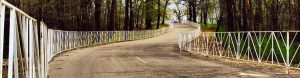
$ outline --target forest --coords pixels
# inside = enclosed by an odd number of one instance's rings
[[[177,7],[173,12],[180,21],[185,15],[188,20],[196,22],[201,23],[206,26],[210,26],[210,24],[216,24],[215,26],[216,31],[277,31],[300,30],[300,0],[9,0],[9,2],[15,5],[39,20],[45,22],[50,28],[64,30],[85,30],[89,31],[106,30],[132,30],[147,29],[158,28],[165,22],[166,18],[170,18],[172,12],[168,12],[167,7],[169,5],[172,3]],[[177,5],[183,5],[185,9],[184,8]],[[209,23],[207,22],[212,21]]]
[[[211,19],[216,20],[217,27],[216,28],[217,31],[283,31],[300,30],[300,0],[185,0],[187,9],[188,20],[202,23],[206,26],[208,26],[207,22]]]
[[[48,26],[53,29],[65,30],[76,31],[103,31],[126,30],[136,30],[151,29],[155,29],[161,27],[165,22],[167,16],[166,11],[169,0],[9,0],[9,2],[16,6],[27,13],[35,18],[39,21],[45,22]]]

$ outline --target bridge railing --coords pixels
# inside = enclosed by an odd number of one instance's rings
[[[190,42],[199,36],[201,32],[201,25],[190,21],[184,21],[184,23],[188,24],[194,27],[195,27],[195,29],[191,31],[180,33],[178,43],[178,45],[180,49],[180,51],[185,50],[191,50],[192,46],[190,43]]]
[[[185,50],[193,54],[198,54],[230,58],[241,60],[250,61],[256,62],[264,64],[269,64],[286,67],[286,69],[290,69],[291,68],[295,69],[299,69],[300,63],[300,54],[299,50],[300,46],[300,37],[299,35],[300,31],[244,31],[240,32],[212,32],[190,33],[182,35],[181,35],[180,39],[183,41],[179,43],[181,50]],[[194,36],[192,35],[197,34],[199,35]]]
[[[171,26],[163,28],[152,30],[145,30],[125,31],[67,31],[59,30],[47,29],[47,27],[43,22],[42,24],[43,36],[42,40],[41,40],[43,44],[48,44],[46,45],[42,45],[42,50],[49,54],[47,54],[48,62],[52,60],[53,57],[57,55],[62,53],[62,52],[74,49],[76,49],[89,46],[103,44],[119,42],[123,42],[128,41],[137,40],[155,37],[163,34],[168,32],[168,31],[172,30],[173,26],[172,24],[168,24]]]
[[[41,57],[45,56],[40,53],[44,53],[39,51],[38,32],[37,23],[36,19],[33,18],[28,15],[19,9],[10,4],[4,0],[1,0],[0,3],[0,56],[0,77],[3,78],[7,77],[10,78],[21,78],[19,77],[33,78],[37,77],[41,78],[45,78],[45,69],[43,69],[43,63],[47,63],[43,60],[46,59]],[[5,55],[8,60],[6,61],[3,60],[4,56]],[[6,17],[7,14],[10,17]],[[5,66],[3,66],[3,63],[5,63]],[[10,30],[5,30],[5,29],[9,29]],[[4,62],[8,62],[7,64]],[[8,56],[6,56],[7,53]]]
[[[31,17],[22,11],[4,0],[0,0],[0,78],[48,78],[48,66],[49,62],[53,59],[53,57],[65,51],[94,45],[111,43],[128,41],[149,38],[161,35],[173,29],[173,24],[169,23],[169,27],[153,30],[148,30],[126,31],[69,31],[57,30],[49,29],[42,21],[40,24],[40,29],[38,29],[38,24],[37,20]],[[6,58],[9,60],[4,60]],[[9,17],[5,16],[9,15]]]

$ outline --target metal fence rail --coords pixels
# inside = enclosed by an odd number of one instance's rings
[[[69,31],[57,30],[49,29],[44,23],[40,22],[40,29],[38,29],[38,22],[33,18],[28,15],[19,9],[10,4],[4,0],[0,0],[0,78],[5,78],[3,77],[12,78],[47,78],[48,72],[48,64],[53,58],[55,56],[65,51],[66,51],[83,47],[87,47],[93,45],[103,44],[128,41],[149,38],[161,35],[173,29],[173,24],[169,23],[169,27],[153,30],[124,31]],[[3,66],[3,57],[6,52],[8,53],[8,66],[4,66],[9,68],[4,71]],[[10,30],[4,30],[6,26]],[[9,15],[9,17],[5,17],[5,15]],[[4,43],[9,41],[9,44]],[[3,71],[7,72],[9,73],[3,73]],[[10,20],[4,20],[8,18]],[[5,47],[8,48],[6,51]],[[40,30],[40,32],[37,31]]]
[[[300,40],[299,31],[249,31],[245,32],[203,32],[197,33],[199,32],[191,33],[182,33],[180,36],[180,40],[179,45],[181,50],[186,50],[194,54],[201,54],[213,56],[218,56],[222,57],[238,59],[239,60],[256,61],[260,63],[264,63],[277,65],[286,67],[288,69],[292,68],[297,69],[299,69],[300,63],[300,53],[299,55]]]
[[[0,56],[0,77],[3,78],[5,74],[6,77],[11,78],[17,78],[24,77],[28,78],[43,77],[47,77],[41,75],[42,70],[41,66],[43,61],[42,60],[39,49],[39,44],[38,40],[39,40],[37,35],[38,33],[37,25],[37,21],[19,9],[15,7],[7,2],[3,0],[1,0],[0,3]],[[8,66],[4,66],[9,68],[7,70],[7,74],[2,72],[3,70],[3,57],[4,52],[8,52]],[[8,27],[9,30],[4,30],[5,28],[3,27]],[[4,47],[8,48],[8,50],[4,51]],[[6,13],[10,17],[5,17]],[[9,42],[9,44],[5,44],[5,42]],[[5,20],[6,18],[10,20]],[[3,41],[6,40],[8,41]]]
[[[184,23],[188,24],[194,27],[195,27],[195,29],[191,31],[181,33],[179,36],[178,45],[180,49],[180,51],[185,50],[190,50],[192,46],[192,40],[194,40],[194,38],[198,37],[200,35],[201,31],[201,29],[200,24],[195,23],[190,21],[184,21]]]
[[[93,45],[106,44],[108,43],[121,42],[150,38],[158,36],[168,32],[168,31],[172,30],[173,27],[172,24],[168,24],[171,26],[165,28],[153,30],[146,30],[126,31],[63,31],[59,30],[47,29],[47,27],[46,25],[42,23],[41,25],[43,26],[42,32],[43,32],[42,44],[48,44],[46,45],[41,45],[43,51],[47,53],[48,62],[51,61],[54,56],[61,53],[62,52],[78,48],[85,47]]]

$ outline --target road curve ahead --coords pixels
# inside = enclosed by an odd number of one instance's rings
[[[271,72],[258,71],[254,71],[251,69],[246,69],[235,67],[228,65],[215,62],[208,61],[182,54],[178,52],[177,43],[179,33],[187,31],[193,30],[193,28],[187,25],[181,24],[175,24],[175,29],[170,32],[160,36],[153,38],[142,40],[109,44],[107,45],[98,46],[71,51],[63,54],[57,57],[50,63],[49,70],[49,77],[52,78],[237,78],[244,77],[248,78],[257,77],[270,77],[268,78],[281,77]]]

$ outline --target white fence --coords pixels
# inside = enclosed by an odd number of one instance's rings
[[[195,23],[190,21],[184,21],[184,23],[188,24],[194,27],[195,27],[195,29],[191,31],[181,33],[179,37],[178,45],[180,49],[180,51],[183,50],[187,50],[191,49],[192,45],[191,43],[193,39],[199,36],[201,32],[201,29],[200,24]]]
[[[3,0],[1,0],[0,5],[0,17],[1,15],[0,22],[0,72],[0,76],[1,78],[5,77],[3,75],[7,76],[9,78],[15,78],[26,77],[26,78],[43,77],[39,74],[43,71],[41,67],[41,63],[43,63],[43,61],[40,54],[39,49],[37,26],[37,21],[33,18],[29,16],[25,13],[12,5]],[[5,51],[8,52],[8,66],[4,66],[9,68],[3,72],[3,61],[4,47],[8,47],[8,50]],[[6,26],[10,30],[4,30]],[[5,46],[5,42],[9,42],[9,44]],[[9,17],[4,16],[9,15]],[[4,19],[9,18],[9,20]],[[3,41],[6,40],[8,41]],[[24,76],[19,76],[22,75]],[[42,76],[45,77],[47,76]]]
[[[144,39],[158,36],[168,32],[172,26],[165,28],[153,30],[147,30],[127,31],[66,31],[47,29],[45,25],[46,24],[41,24],[44,26],[43,30],[44,34],[43,32],[42,44],[48,44],[46,45],[42,45],[42,51],[44,51],[48,53],[48,61],[50,61],[53,57],[54,56],[62,52],[78,48],[85,47],[93,45],[105,44],[109,43],[120,42],[136,40]]]
[[[180,36],[180,40],[179,45],[181,50],[185,50],[190,52],[193,54],[200,54],[230,58],[239,59],[237,60],[257,61],[258,63],[271,64],[285,67],[288,69],[292,68],[295,69],[299,69],[300,63],[300,53],[299,55],[300,40],[299,31],[248,31],[246,32],[206,32],[182,33]]]
[[[111,43],[128,41],[149,38],[161,35],[173,29],[173,24],[169,23],[170,26],[165,28],[153,30],[124,31],[67,31],[48,29],[44,23],[40,23],[40,29],[38,29],[38,23],[36,20],[17,8],[5,1],[1,0],[0,3],[0,64],[0,78],[5,78],[3,77],[12,78],[47,78],[48,72],[48,64],[53,58],[55,56],[65,51],[89,46],[94,45]],[[6,70],[3,69],[3,56],[4,52],[8,52],[8,66],[4,66],[9,68]],[[9,20],[5,20],[5,15],[10,15]],[[4,45],[6,41],[10,41],[8,45]],[[3,48],[6,47],[9,46],[8,51]],[[10,30],[4,30],[6,26]],[[11,11],[8,13],[4,12],[6,11]],[[40,32],[37,31],[40,30]],[[40,34],[40,36],[37,35]],[[9,38],[6,37],[9,36]]]

